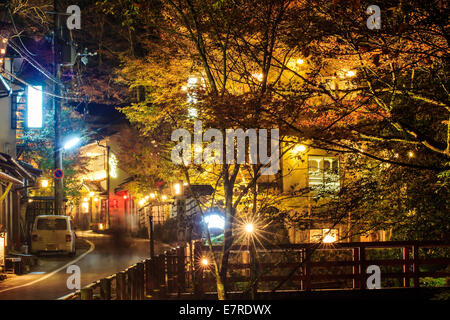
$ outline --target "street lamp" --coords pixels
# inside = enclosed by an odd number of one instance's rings
[[[43,188],[47,188],[49,184],[49,181],[47,180],[41,180],[41,185]]]
[[[63,148],[66,150],[68,150],[72,148],[78,144],[81,140],[81,138],[77,137],[73,137],[75,138],[72,138],[65,143]]]
[[[182,185],[180,183],[176,183],[174,186],[174,190],[176,195],[181,195],[182,193]]]
[[[209,264],[209,262],[207,258],[202,258],[201,262],[204,267],[207,267]]]
[[[254,229],[254,225],[251,223],[249,223],[245,225],[245,231],[249,234],[253,233]]]

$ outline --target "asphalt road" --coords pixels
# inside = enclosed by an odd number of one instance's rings
[[[81,275],[81,286],[84,286],[103,277],[108,276],[124,269],[137,262],[149,257],[149,241],[143,239],[121,238],[114,237],[107,235],[94,234],[90,232],[77,232],[81,248],[77,249],[77,256],[73,258],[69,258],[64,256],[51,256],[41,257],[41,266],[34,267],[31,273],[20,276],[15,276],[0,283],[0,300],[53,300],[75,291],[67,288],[67,280],[70,274],[66,273],[67,269],[67,264],[74,264],[80,267]],[[167,246],[155,244],[155,251],[157,254],[167,249]]]

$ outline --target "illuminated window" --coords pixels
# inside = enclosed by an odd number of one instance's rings
[[[309,187],[314,190],[325,192],[338,192],[340,187],[339,174],[339,162],[337,158],[320,156],[308,156],[308,171]]]

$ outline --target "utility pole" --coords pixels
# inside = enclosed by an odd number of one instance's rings
[[[53,92],[55,96],[53,98],[54,118],[54,169],[62,169],[62,154],[61,131],[60,125],[61,113],[61,99],[56,97],[60,95],[59,84],[53,82]],[[56,79],[60,79],[60,59],[59,55],[60,51],[59,40],[59,16],[57,13],[57,0],[54,0],[54,25],[52,46],[53,52],[53,72]],[[63,213],[63,176],[59,179],[54,178],[54,213],[58,215]]]

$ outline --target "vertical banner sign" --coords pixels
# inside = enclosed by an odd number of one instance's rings
[[[27,124],[28,128],[42,128],[43,120],[43,103],[42,86],[27,86]]]
[[[5,264],[5,249],[6,233],[4,232],[0,232],[0,266],[4,268]]]
[[[19,92],[16,97],[15,102],[11,105],[13,106],[12,115],[13,119],[12,120],[12,129],[16,129],[16,136],[17,144],[21,145],[23,142],[24,126],[26,107],[27,103],[26,96],[26,92]]]

